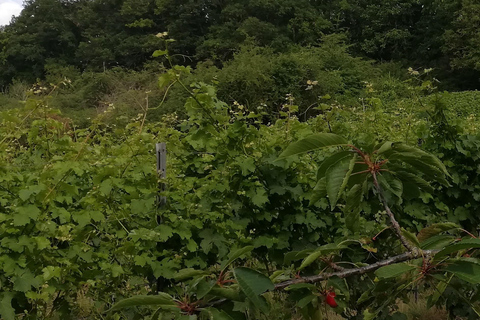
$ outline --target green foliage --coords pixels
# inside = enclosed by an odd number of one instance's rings
[[[455,13],[455,19],[452,26],[452,29],[446,31],[445,36],[445,49],[452,57],[452,67],[457,68],[471,68],[476,70],[480,70],[480,53],[476,44],[479,40],[480,35],[479,31],[480,23],[479,15],[480,11],[480,5],[474,1],[462,1],[462,8]]]
[[[428,279],[436,284],[455,276],[434,303],[454,305],[446,298],[450,288],[461,288],[456,300],[468,298],[468,310],[476,310],[477,300],[468,294],[475,282],[477,238],[454,241],[466,231],[472,233],[476,222],[473,202],[458,207],[459,190],[470,190],[469,182],[458,178],[463,174],[474,180],[476,137],[461,138],[445,123],[437,125],[443,117],[439,104],[430,114],[431,128],[426,127],[425,144],[440,157],[404,142],[377,141],[374,135],[390,119],[370,91],[371,105],[350,112],[327,105],[320,115],[305,122],[298,121],[293,103],[270,125],[271,114],[254,112],[237,103],[230,106],[218,98],[214,87],[199,82],[188,89],[181,80],[190,75],[191,67],[174,66],[160,76],[163,94],[175,84],[187,90],[184,121],[172,116],[164,116],[161,122],[148,122],[148,114],[156,111],[146,107],[136,120],[108,124],[111,111],[103,113],[86,128],[69,127],[53,108],[56,90],[69,90],[60,86],[37,87],[28,96],[24,108],[2,111],[0,127],[1,160],[4,166],[0,167],[0,267],[2,317],[61,318],[100,318],[117,302],[112,317],[125,318],[149,316],[182,319],[190,316],[245,319],[261,319],[281,300],[291,307],[291,314],[308,319],[318,317],[325,304],[327,294],[336,291],[337,312],[345,317],[364,314],[383,319],[393,316],[389,309],[398,299],[406,299],[414,286]],[[167,140],[168,168],[166,181],[159,181],[155,168],[154,143]],[[90,73],[79,76],[72,85],[88,79],[98,80],[89,90],[99,89],[99,96],[114,92],[108,72],[101,79]],[[371,268],[383,256],[407,257],[381,269]],[[142,85],[143,74],[124,73],[120,75]],[[405,137],[411,125],[402,121],[401,130],[390,137]],[[384,122],[372,128],[365,125],[369,116],[376,116]],[[467,162],[439,161],[449,153]],[[457,142],[436,137],[444,132],[452,133]],[[412,86],[411,92],[429,91],[429,85]],[[342,272],[371,267],[346,278]],[[305,281],[320,274],[331,275],[318,281]],[[159,195],[168,197],[167,205],[160,208]],[[465,200],[475,196],[475,192],[463,192]],[[405,229],[391,223],[393,215]],[[160,192],[159,183],[166,183],[167,189]],[[379,281],[373,281],[372,275],[376,269]],[[418,138],[412,130],[409,142]],[[172,59],[168,52],[161,58]]]

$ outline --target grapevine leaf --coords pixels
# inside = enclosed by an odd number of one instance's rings
[[[254,270],[247,268],[242,267],[234,269],[235,277],[242,291],[253,304],[263,312],[268,314],[268,305],[264,299],[259,295],[266,291],[274,289],[274,286],[270,279],[264,275]]]
[[[158,57],[163,56],[168,54],[168,51],[166,50],[157,50],[153,52],[152,57]]]
[[[330,133],[318,133],[320,134],[315,134],[296,142],[291,144],[283,151],[279,157],[279,159],[308,152],[322,148],[330,146],[346,145],[347,141],[343,137]]]
[[[0,317],[1,315],[4,320],[14,320],[15,316],[15,311],[11,304],[14,294],[11,292],[2,292],[4,293],[0,293]]]
[[[395,277],[399,276],[416,268],[415,266],[404,263],[397,263],[399,264],[394,264],[385,266],[380,268],[375,271],[375,275],[380,278],[382,279],[386,279]]]

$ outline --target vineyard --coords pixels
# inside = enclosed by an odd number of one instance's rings
[[[412,98],[406,102],[402,116],[382,109],[373,97],[364,109],[348,113],[339,106],[322,107],[318,116],[299,122],[294,98],[289,97],[275,122],[267,112],[254,112],[237,103],[229,105],[217,99],[215,87],[201,83],[187,90],[186,120],[168,114],[159,122],[144,121],[151,109],[123,127],[103,121],[114,110],[108,109],[87,128],[78,128],[49,107],[50,95],[32,92],[23,108],[3,111],[1,120],[2,170],[0,187],[1,275],[0,313],[4,319],[195,319],[272,319],[272,314],[283,319],[315,319],[339,316],[350,319],[408,319],[398,308],[398,301],[408,302],[420,295],[428,305],[444,308],[452,315],[475,320],[480,312],[479,300],[480,262],[476,259],[479,193],[477,164],[480,153],[480,138],[449,123],[443,95],[420,97],[425,83],[410,86]],[[155,143],[167,142],[167,177],[160,180],[156,171]],[[159,78],[165,89],[188,75],[189,70],[176,66]],[[423,111],[407,107],[415,100],[424,100]],[[160,195],[167,198],[165,206],[159,202]]]
[[[480,320],[480,92],[480,5],[472,0],[337,0],[327,1],[255,0],[26,0],[8,25],[0,26],[0,320],[342,320]],[[0,1],[1,10],[14,2]]]

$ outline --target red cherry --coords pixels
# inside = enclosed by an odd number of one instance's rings
[[[336,308],[338,305],[335,300],[336,295],[334,291],[328,291],[326,295],[326,300],[325,300],[328,305],[333,308]]]

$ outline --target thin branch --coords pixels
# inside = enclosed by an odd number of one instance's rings
[[[305,283],[314,283],[326,280],[332,277],[346,278],[350,276],[359,275],[374,271],[384,266],[390,265],[396,263],[412,260],[418,258],[418,254],[415,252],[407,252],[402,254],[388,258],[384,260],[365,266],[359,268],[349,269],[342,271],[321,274],[284,281],[275,285],[275,290],[281,290],[289,286],[294,284]],[[440,250],[426,250],[422,253],[427,256],[437,253]]]
[[[389,206],[388,205],[382,189],[378,182],[377,177],[375,172],[373,172],[372,175],[375,187],[378,193],[379,198],[382,203],[391,222],[394,231],[396,235],[399,239],[404,247],[411,253],[414,253],[417,257],[419,254],[419,249],[411,245],[409,241],[404,237],[402,233],[401,228]]]

